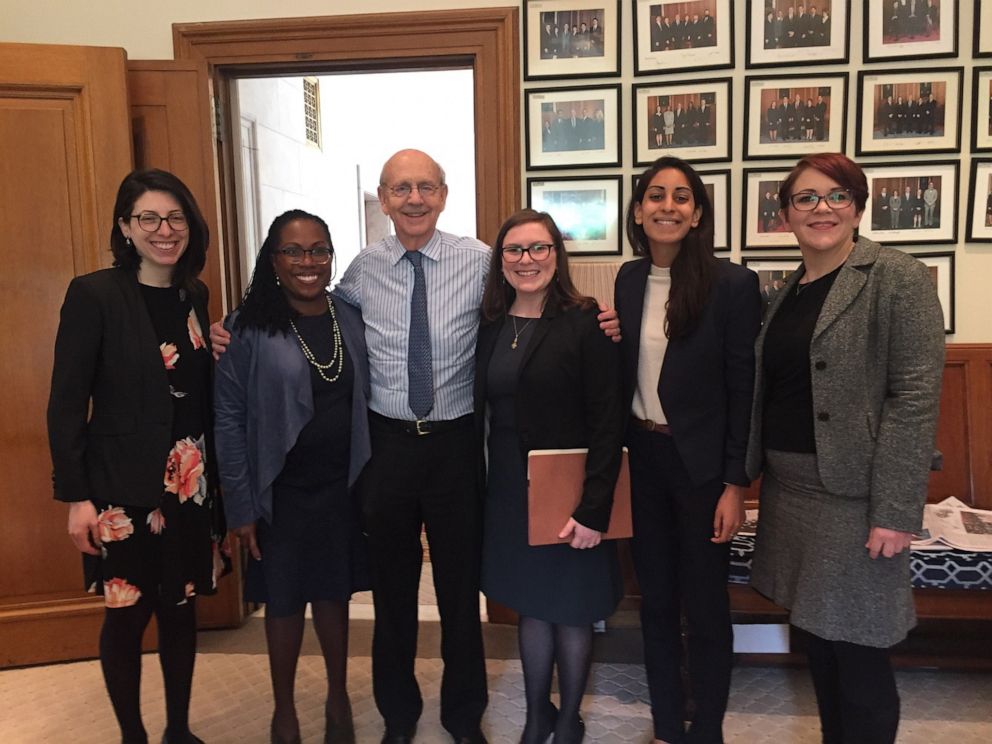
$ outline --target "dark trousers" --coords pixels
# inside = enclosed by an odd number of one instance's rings
[[[712,544],[714,510],[725,485],[717,481],[694,487],[669,435],[632,429],[628,438],[631,476],[633,525],[632,556],[642,595],[641,619],[645,659],[655,737],[671,742],[722,742],[722,724],[729,695],[733,650],[733,640],[727,585],[729,566],[729,543]],[[694,708],[688,733],[684,733],[685,705],[681,675],[682,648],[680,619],[683,609],[687,622],[687,665],[690,690]]]
[[[900,702],[888,649],[864,646],[842,641],[830,641],[794,627],[795,632],[805,643],[821,721],[823,744],[891,744],[895,741],[900,715]]]
[[[422,699],[413,669],[417,650],[419,580],[422,566],[421,525],[426,527],[441,623],[444,669],[441,688],[441,723],[455,736],[477,732],[487,701],[487,686],[479,610],[481,547],[481,501],[477,479],[477,454],[470,416],[456,428],[421,436],[400,431],[382,419],[371,414],[372,457],[363,474],[361,488],[365,526],[369,539],[375,622],[373,641],[373,693],[379,710],[390,732],[413,732],[423,708]]]

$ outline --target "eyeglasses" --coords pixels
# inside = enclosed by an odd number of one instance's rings
[[[542,261],[548,258],[554,245],[546,243],[534,243],[529,246],[513,245],[507,245],[502,248],[502,254],[503,260],[509,263],[515,263],[520,261],[525,253],[529,254],[532,260],[537,261]]]
[[[853,204],[853,195],[849,189],[837,189],[822,195],[811,192],[803,192],[792,195],[788,198],[795,209],[801,211],[811,211],[817,208],[822,199],[831,209],[836,210],[847,208]]]
[[[333,252],[331,248],[327,247],[319,247],[308,249],[296,246],[290,246],[276,249],[275,252],[284,256],[293,264],[298,264],[302,262],[305,255],[309,254],[313,263],[317,265],[322,265],[328,263],[331,259]]]
[[[152,212],[143,212],[139,214],[132,214],[130,217],[137,220],[140,228],[147,232],[155,232],[160,228],[162,221],[167,221],[171,228],[177,231],[185,231],[188,227],[188,222],[186,216],[180,213],[173,213],[164,217]]]
[[[415,188],[418,191],[421,197],[429,198],[437,194],[443,186],[430,182],[422,182],[417,184],[402,183],[392,186],[386,186],[387,190],[394,196],[400,198],[406,198],[410,196]]]

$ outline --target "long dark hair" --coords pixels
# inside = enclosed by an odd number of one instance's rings
[[[172,270],[171,285],[195,293],[200,293],[200,284],[197,279],[205,264],[206,253],[209,242],[209,228],[190,190],[178,177],[167,171],[157,169],[133,170],[126,176],[119,186],[113,212],[113,224],[110,236],[110,247],[114,258],[113,265],[137,273],[142,260],[133,244],[128,243],[120,228],[118,220],[130,223],[135,203],[143,194],[152,191],[168,193],[178,202],[188,222],[188,243],[185,251]]]
[[[713,211],[703,182],[694,169],[683,160],[668,155],[655,161],[638,179],[626,211],[626,234],[636,256],[650,256],[649,241],[643,227],[635,222],[635,206],[641,203],[652,180],[660,171],[672,168],[684,174],[691,188],[695,204],[702,212],[697,226],[688,231],[671,266],[671,287],[666,309],[665,331],[668,338],[681,338],[691,333],[702,315],[710,294],[717,265],[713,250]]]
[[[299,209],[294,209],[283,213],[274,219],[270,226],[266,237],[258,253],[250,282],[239,307],[239,313],[233,328],[256,328],[267,331],[270,336],[277,332],[288,333],[291,322],[299,313],[292,308],[278,282],[273,263],[275,252],[281,241],[281,232],[286,225],[295,220],[308,220],[318,225],[322,230],[332,253],[330,260],[334,260],[333,246],[328,226],[322,218]]]
[[[529,223],[539,223],[547,229],[552,238],[555,250],[556,275],[549,285],[545,304],[560,309],[575,306],[589,308],[597,305],[595,300],[580,293],[571,280],[568,268],[568,259],[561,233],[553,219],[548,213],[524,208],[510,216],[500,227],[492,253],[482,301],[482,317],[484,322],[491,322],[501,317],[509,310],[515,298],[515,291],[505,279],[502,270],[502,250],[506,234],[515,227]]]

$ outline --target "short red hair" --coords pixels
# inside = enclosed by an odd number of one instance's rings
[[[790,199],[795,182],[801,173],[809,168],[813,168],[835,181],[843,188],[850,190],[858,213],[864,211],[869,193],[866,176],[860,166],[842,153],[819,153],[805,156],[798,161],[785,180],[780,184],[779,191],[780,208],[785,212],[790,204]]]

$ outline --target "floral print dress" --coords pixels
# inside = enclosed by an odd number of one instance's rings
[[[183,290],[139,285],[153,327],[160,344],[159,348],[167,373],[173,410],[172,447],[163,454],[163,492],[157,509],[114,504],[95,499],[102,548],[100,556],[87,556],[86,574],[88,590],[103,594],[107,608],[130,607],[144,597],[155,597],[164,603],[181,604],[197,594],[214,594],[222,565],[212,496],[207,487],[205,431],[209,425],[210,354],[192,304]]]

